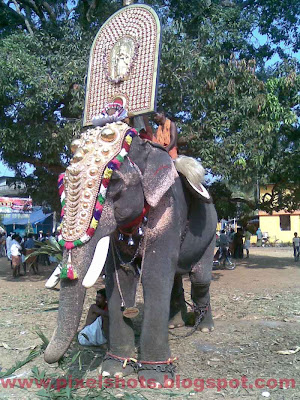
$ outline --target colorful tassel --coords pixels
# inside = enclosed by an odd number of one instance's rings
[[[67,264],[65,264],[61,270],[60,277],[62,279],[67,279],[74,280],[78,278],[78,277],[77,273],[72,264],[71,257],[71,251],[69,251]]]

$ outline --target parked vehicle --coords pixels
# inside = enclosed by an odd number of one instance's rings
[[[232,258],[230,250],[226,247],[227,248],[219,248],[214,257],[213,264],[213,269],[220,269],[220,267],[224,269],[230,270],[234,270],[236,268],[236,264],[235,262]]]

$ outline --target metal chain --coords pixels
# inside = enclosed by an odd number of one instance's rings
[[[142,277],[143,273],[145,256],[147,244],[148,238],[148,225],[147,223],[150,218],[150,210],[149,210],[145,226],[144,239],[144,245],[142,257],[140,275],[139,280],[135,295],[135,300],[134,305],[136,305],[136,294],[138,289],[142,284]],[[142,292],[143,294],[143,291]]]
[[[143,251],[141,267],[139,281],[136,289],[134,303],[134,308],[136,305],[136,293],[138,288],[141,284],[143,270],[144,264],[144,258],[146,249],[147,239],[147,226],[145,223],[145,228],[144,237],[140,239],[140,241],[134,256],[132,260],[130,262],[126,263],[123,262],[118,249],[117,247],[114,238],[112,241],[112,249],[114,265],[117,284],[122,303],[121,307],[122,306],[126,307],[125,300],[123,296],[119,279],[119,277],[117,269],[117,265],[115,255],[115,250],[120,262],[120,263],[127,264],[131,264],[136,258],[138,254],[144,239],[144,247]],[[149,211],[147,220],[145,221],[147,222],[149,217],[150,211]]]
[[[111,360],[120,362],[124,369],[127,365],[128,366],[132,367],[135,372],[138,372],[140,365],[137,361],[137,360],[130,358],[123,358],[116,356],[107,353],[104,358],[103,361],[107,360]]]
[[[119,280],[119,278],[118,274],[116,261],[114,249],[115,245],[114,246],[114,241],[112,241],[112,250],[114,265],[116,278],[118,289],[122,302],[121,307],[124,306],[125,308],[125,301],[122,292]]]
[[[139,241],[138,247],[137,248],[131,260],[127,262],[123,261],[123,260],[120,253],[118,248],[115,242],[115,240],[113,237],[114,247],[116,251],[117,256],[120,262],[120,264],[128,264],[132,266],[132,264],[136,259],[138,255],[143,241],[143,237],[141,237]]]
[[[104,357],[103,361],[107,360],[111,360],[116,361],[121,363],[124,369],[127,365],[128,366],[132,367],[135,372],[138,372],[142,370],[154,370],[160,372],[168,372],[172,375],[175,375],[174,374],[176,367],[172,362],[162,362],[161,364],[158,362],[147,362],[139,361],[133,358],[125,358],[113,355],[114,354],[107,353]]]
[[[138,367],[139,371],[144,370],[154,370],[159,372],[163,372],[170,373],[173,377],[175,372],[176,366],[172,364],[159,364],[161,365],[147,364],[148,365],[141,363],[143,362],[139,362],[139,366]]]
[[[177,335],[172,332],[169,331],[169,334],[177,338],[185,338],[191,336],[198,328],[198,327],[206,314],[210,306],[210,304],[209,302],[205,304],[207,305],[201,306],[194,305],[193,307],[194,311],[199,312],[199,314],[196,319],[195,324],[191,330],[191,331],[184,335]]]

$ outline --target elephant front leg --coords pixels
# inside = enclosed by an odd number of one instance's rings
[[[178,255],[177,251],[179,244],[175,238],[169,243],[164,242],[164,247],[160,248],[157,245],[154,250],[151,245],[147,252],[144,267],[142,280],[144,293],[144,317],[140,345],[140,358],[141,368],[139,371],[139,378],[141,383],[147,386],[164,385],[165,379],[173,377],[174,373],[174,367],[168,342],[168,327],[170,308],[170,301]]]
[[[121,306],[123,296],[127,308],[134,306],[137,279],[132,272],[126,273],[118,264],[116,273],[115,268],[114,261],[110,250],[110,253],[106,267],[106,288],[108,301],[109,317],[109,350],[102,364],[100,372],[103,376],[117,376],[122,377],[131,374],[134,370],[129,359],[135,357],[135,341],[132,320],[123,317],[123,310]],[[117,285],[119,280],[120,289]]]
[[[195,310],[196,325],[198,330],[206,333],[214,330],[214,324],[212,316],[210,301],[210,287],[212,270],[214,250],[215,246],[215,237],[213,239],[205,251],[199,262],[193,267],[190,273],[191,287],[191,296],[194,304]]]

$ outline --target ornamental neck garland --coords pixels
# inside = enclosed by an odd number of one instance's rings
[[[68,250],[81,245],[89,241],[94,234],[100,219],[105,201],[108,187],[113,171],[119,169],[129,151],[133,136],[137,135],[136,130],[131,128],[126,124],[121,122],[106,125],[103,129],[98,127],[90,129],[82,134],[81,138],[76,140],[76,146],[75,153],[70,165],[67,169],[65,174],[61,174],[58,181],[59,193],[61,197],[62,211],[62,229],[59,238],[59,243]]]

